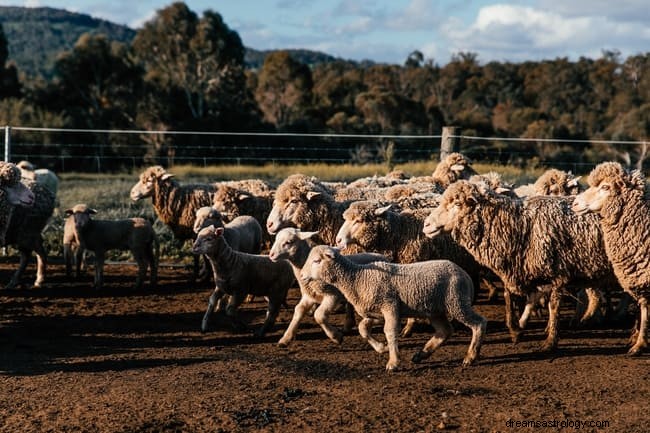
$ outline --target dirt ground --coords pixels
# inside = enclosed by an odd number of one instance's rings
[[[650,353],[634,359],[625,355],[631,322],[576,330],[569,329],[570,306],[564,309],[559,350],[550,356],[537,351],[544,337],[544,320],[535,318],[519,345],[512,345],[503,324],[501,303],[490,304],[481,296],[476,309],[489,319],[488,331],[478,364],[465,369],[460,365],[471,336],[468,330],[458,325],[454,336],[429,359],[415,366],[409,359],[430,336],[428,325],[419,325],[413,336],[399,341],[404,370],[388,375],[384,369],[388,355],[375,353],[355,332],[347,336],[340,347],[330,342],[310,317],[303,322],[297,340],[286,350],[275,345],[291,318],[292,310],[283,309],[272,332],[259,341],[249,333],[232,333],[226,323],[216,316],[208,333],[200,333],[200,325],[211,287],[188,284],[189,270],[182,268],[162,267],[158,289],[133,291],[135,267],[127,265],[106,267],[106,286],[101,292],[90,289],[91,273],[76,281],[66,281],[62,265],[52,264],[46,288],[0,291],[0,432],[240,432],[428,432],[442,430],[476,432],[568,431],[650,432]],[[258,299],[242,307],[242,316],[254,328],[263,322],[265,301]],[[0,263],[0,281],[8,281],[15,263]],[[300,292],[294,288],[287,299],[291,307],[296,303]],[[343,313],[333,316],[336,324],[343,324]],[[27,285],[34,276],[33,264],[28,270]]]

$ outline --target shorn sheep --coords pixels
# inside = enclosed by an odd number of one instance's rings
[[[71,217],[74,222],[75,237],[78,242],[81,251],[86,250],[93,251],[95,255],[95,269],[94,286],[97,290],[103,287],[103,271],[106,252],[110,250],[130,250],[138,266],[138,272],[135,285],[135,289],[141,289],[148,267],[150,271],[150,283],[152,288],[156,287],[157,277],[158,255],[158,247],[156,235],[150,222],[143,218],[134,218],[118,220],[97,220],[90,217],[98,212],[84,204],[78,204],[65,211],[66,216]]]
[[[197,234],[204,228],[208,226],[225,227],[224,236],[229,245],[235,250],[253,254],[258,254],[261,252],[263,231],[259,223],[254,217],[246,215],[238,216],[229,222],[224,224],[223,218],[220,212],[212,207],[209,206],[200,208],[196,212],[196,218],[193,229]]]
[[[223,217],[226,221],[230,221],[237,217],[246,215],[254,218],[259,222],[260,226],[264,227],[273,204],[273,194],[271,190],[265,190],[259,187],[255,187],[255,184],[250,185],[243,183],[237,187],[230,184],[217,184],[213,200],[212,207],[221,213]],[[264,242],[270,244],[271,238],[267,232],[264,232]],[[248,186],[252,191],[243,189],[244,186]]]
[[[6,162],[0,161],[0,244],[5,246],[5,238],[11,217],[16,206],[32,206],[35,199],[34,193],[25,185],[21,181],[21,172],[14,164]]]
[[[330,246],[316,246],[311,251],[301,272],[302,281],[319,280],[337,287],[362,318],[359,324],[359,333],[378,353],[389,352],[389,359],[385,370],[390,371],[398,369],[400,361],[397,341],[400,330],[400,317],[419,317],[429,319],[435,328],[435,334],[411,360],[416,363],[426,358],[452,335],[453,329],[450,320],[456,320],[472,329],[472,338],[463,366],[472,364],[478,356],[487,321],[473,310],[472,303],[474,288],[470,277],[462,268],[450,261],[445,260],[427,261],[410,264],[395,264],[383,262],[375,262],[364,265],[356,264]],[[375,340],[371,333],[373,322],[383,318],[386,345]]]
[[[623,289],[627,292],[638,302],[640,313],[639,327],[634,332],[631,338],[633,344],[628,353],[632,355],[640,355],[647,346],[647,335],[650,289],[650,203],[646,195],[646,180],[639,171],[627,172],[619,163],[607,162],[599,165],[591,172],[588,180],[589,188],[575,198],[572,208],[577,214],[599,213],[606,253],[611,261],[616,276]]]
[[[301,299],[295,307],[292,320],[278,343],[282,347],[287,346],[295,337],[300,322],[305,315],[314,305],[319,304],[314,313],[314,319],[333,342],[340,344],[344,334],[329,323],[328,316],[341,304],[346,304],[346,319],[343,331],[349,331],[354,325],[354,311],[336,287],[317,280],[304,281],[300,279],[300,273],[314,244],[311,239],[318,232],[303,232],[298,229],[288,227],[279,231],[276,237],[269,254],[269,258],[273,261],[287,260],[291,265],[295,276],[299,283],[301,294]],[[385,257],[379,254],[371,253],[362,253],[346,256],[356,263],[367,263],[377,261],[386,261]]]
[[[135,201],[150,197],[155,211],[159,219],[170,228],[177,240],[182,241],[194,239],[195,235],[193,228],[196,210],[204,206],[212,205],[214,190],[214,185],[204,184],[189,184],[181,185],[174,179],[174,175],[168,172],[161,166],[153,166],[144,170],[140,175],[139,180],[132,188],[130,192],[131,199]],[[198,276],[199,271],[198,266],[199,256],[194,256],[194,279]]]
[[[216,287],[210,297],[207,309],[203,319],[201,329],[205,332],[208,328],[209,319],[217,303],[222,296],[229,295],[230,299],[226,308],[226,315],[232,320],[234,325],[239,325],[237,314],[237,309],[249,293],[255,296],[265,296],[268,301],[268,308],[264,324],[254,334],[259,337],[263,336],[274,324],[281,306],[285,301],[288,289],[296,282],[290,265],[287,261],[275,262],[271,261],[267,255],[257,255],[244,253],[233,250],[228,244],[224,237],[224,227],[209,226],[200,231],[193,245],[193,253],[205,255],[211,263]]]
[[[539,286],[550,292],[548,334],[542,349],[553,350],[557,344],[559,306],[561,290],[571,288],[575,289],[597,285],[616,284],[612,269],[604,250],[601,231],[595,215],[576,216],[569,208],[570,200],[560,197],[532,197],[525,202],[498,195],[492,191],[466,181],[459,181],[448,188],[442,196],[441,203],[426,220],[423,230],[431,238],[446,231],[473,255],[478,262],[492,270],[503,281],[506,298],[506,321],[515,342],[519,333],[512,316],[509,294],[529,296],[537,293]]]
[[[54,172],[48,169],[44,168],[37,169],[28,161],[23,160],[16,164],[21,170],[22,177],[33,180],[49,189],[55,196],[57,195],[59,183],[59,179]]]
[[[5,288],[13,288],[18,284],[23,273],[26,268],[32,253],[35,252],[37,259],[37,274],[33,287],[41,287],[44,282],[47,264],[47,253],[45,249],[42,233],[53,213],[56,203],[56,198],[54,193],[44,186],[34,181],[24,178],[20,181],[33,193],[34,200],[32,205],[28,207],[22,206],[15,206],[6,231],[4,246],[15,246],[20,253],[20,262],[18,268]]]

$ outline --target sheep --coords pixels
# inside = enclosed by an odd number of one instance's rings
[[[81,269],[85,252],[76,236],[75,221],[71,214],[65,218],[63,234],[63,252],[66,271],[66,275],[69,279],[72,274],[72,265],[75,264],[75,275],[78,279],[81,273]]]
[[[110,250],[129,250],[138,264],[138,272],[135,285],[136,290],[140,289],[146,276],[148,266],[150,271],[150,284],[152,288],[156,288],[157,280],[158,254],[158,244],[156,235],[151,224],[148,220],[139,217],[119,220],[97,220],[90,217],[98,212],[84,204],[77,204],[70,208],[65,210],[65,215],[74,220],[74,236],[79,244],[80,249],[93,251],[95,255],[95,266],[94,287],[99,290],[103,285],[103,271],[106,252]]]
[[[336,309],[341,304],[346,303],[346,319],[343,331],[349,331],[354,325],[354,311],[335,287],[315,280],[304,283],[300,278],[300,272],[314,244],[310,239],[318,232],[303,232],[298,229],[287,227],[278,232],[268,257],[273,261],[287,260],[291,265],[295,276],[299,284],[301,293],[301,299],[295,307],[292,320],[278,343],[282,347],[286,347],[295,337],[300,322],[306,313],[316,304],[320,304],[314,312],[314,318],[331,340],[337,344],[342,343],[343,333],[328,323],[328,315]],[[369,253],[348,255],[349,259],[356,263],[367,263],[375,261],[386,261],[385,257],[379,254]]]
[[[461,179],[468,180],[471,176],[479,174],[471,167],[470,160],[460,153],[454,152],[446,156],[436,167],[431,176],[413,177],[409,179],[409,183],[416,183],[427,182],[434,185],[434,192],[438,192],[442,193],[447,187],[456,181]]]
[[[139,180],[132,188],[130,192],[130,197],[134,202],[151,196],[153,207],[159,219],[171,229],[176,239],[183,241],[194,239],[195,235],[193,228],[196,210],[201,207],[212,205],[215,185],[201,184],[191,184],[181,185],[174,179],[174,175],[168,172],[161,166],[151,166],[143,171],[140,175]],[[193,278],[197,277],[199,273],[199,257],[195,255]]]
[[[209,320],[218,300],[226,294],[231,297],[225,312],[234,322],[238,321],[237,314],[237,309],[248,294],[267,297],[268,303],[266,318],[263,324],[254,334],[261,338],[274,324],[280,308],[284,302],[289,288],[296,282],[290,265],[287,261],[274,262],[266,255],[256,255],[235,251],[228,244],[224,237],[224,227],[207,226],[201,230],[193,244],[192,251],[196,254],[204,254],[208,259],[212,266],[216,286],[209,299],[207,310],[203,318],[201,328],[203,332],[207,331]]]
[[[5,240],[6,234],[14,208],[19,205],[26,206],[32,206],[35,200],[35,196],[31,189],[21,182],[21,173],[19,168],[15,165],[11,163],[0,161],[0,245],[5,245]]]
[[[550,169],[546,171],[532,184],[523,185],[514,189],[515,194],[520,197],[526,197],[538,195],[563,196],[572,196],[577,194],[582,190],[579,181],[580,177],[575,177],[572,173],[556,169]]]
[[[20,181],[32,192],[33,203],[30,207],[16,206],[11,215],[2,246],[14,245],[20,251],[20,260],[18,268],[6,286],[7,289],[16,288],[33,252],[37,255],[37,275],[32,287],[39,288],[44,284],[47,265],[47,253],[44,246],[42,232],[53,213],[56,203],[56,199],[54,193],[41,184],[31,180],[24,178]]]
[[[197,209],[196,214],[196,219],[193,227],[193,231],[198,234],[202,228],[212,225],[225,228],[224,236],[229,245],[235,250],[258,255],[261,251],[263,231],[258,221],[251,216],[245,215],[238,216],[228,223],[224,224],[222,214],[212,207],[207,206]]]
[[[264,227],[268,216],[271,210],[273,202],[273,191],[268,191],[262,194],[257,194],[234,186],[223,184],[225,185],[217,185],[212,203],[212,207],[221,213],[226,220],[231,220],[239,216],[246,215],[253,217],[259,222],[260,226]],[[264,243],[270,243],[271,239],[268,233],[264,232]]]
[[[447,232],[461,245],[469,251],[479,263],[491,269],[503,282],[506,296],[506,321],[514,342],[518,337],[519,331],[513,321],[509,294],[528,296],[537,293],[539,285],[550,293],[548,331],[547,339],[542,346],[542,350],[554,350],[557,345],[557,322],[561,289],[570,287],[577,288],[606,283],[616,284],[612,269],[603,247],[602,233],[595,216],[576,216],[569,208],[570,200],[562,197],[533,197],[524,202],[505,197],[466,181],[458,181],[449,187],[442,196],[440,206],[432,211],[425,221],[423,232],[431,238]]]
[[[28,179],[35,181],[49,189],[55,196],[57,195],[59,183],[59,179],[53,171],[45,168],[36,169],[29,161],[23,160],[16,164],[21,171],[21,176]]]
[[[449,260],[436,260],[407,264],[397,264],[382,262],[375,262],[363,265],[355,263],[330,246],[316,246],[311,251],[300,273],[302,281],[320,280],[337,287],[362,318],[358,326],[360,335],[379,353],[389,351],[389,359],[385,367],[388,372],[398,370],[400,361],[397,341],[401,317],[417,317],[428,318],[435,326],[435,334],[413,358],[412,362],[418,363],[431,355],[433,351],[451,336],[453,331],[450,321],[454,319],[472,329],[472,339],[462,365],[467,367],[477,359],[487,323],[486,319],[473,310],[472,301],[474,288],[470,276],[461,268]],[[383,318],[386,345],[376,341],[370,332],[374,321]]]
[[[329,190],[316,179],[300,174],[294,174],[287,177],[277,188],[271,210],[266,221],[266,229],[271,235],[275,235],[281,229],[285,227],[295,227],[305,231],[319,231],[315,242],[334,245],[337,230],[343,222],[343,211],[350,205],[349,201],[342,202],[336,201]]]
[[[595,167],[590,174],[588,179],[589,189],[577,195],[572,205],[573,211],[580,215],[594,213],[599,215],[599,223],[603,233],[604,247],[613,267],[614,272],[623,289],[637,301],[640,312],[639,326],[632,335],[631,340],[633,344],[628,353],[633,356],[640,355],[647,346],[647,332],[650,294],[650,242],[647,237],[650,226],[650,202],[646,196],[647,187],[645,177],[638,171],[627,172],[618,162],[604,162]]]

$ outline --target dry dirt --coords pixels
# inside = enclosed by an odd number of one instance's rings
[[[650,432],[650,353],[634,359],[625,355],[631,322],[576,330],[568,329],[570,306],[564,309],[559,350],[551,355],[537,352],[544,335],[544,320],[535,318],[519,345],[511,345],[502,318],[502,305],[479,298],[477,310],[489,319],[488,333],[477,365],[464,369],[460,365],[470,339],[469,331],[459,325],[455,335],[431,358],[416,366],[409,358],[431,336],[427,325],[420,325],[412,337],[399,341],[404,370],[389,375],[383,370],[388,356],[376,353],[353,332],[339,347],[329,341],[310,317],[303,323],[297,340],[287,350],[275,346],[293,312],[283,310],[272,332],[259,341],[249,333],[232,333],[226,323],[215,319],[209,332],[202,334],[199,329],[211,287],[187,284],[188,269],[163,267],[158,289],[132,290],[135,267],[126,265],[106,267],[106,286],[101,292],[90,289],[90,272],[79,281],[67,281],[61,265],[52,264],[47,286],[41,289],[0,290],[0,432],[227,432],[250,431],[273,432],[426,432],[443,430],[470,432],[574,431],[578,422],[581,431],[620,432]],[[265,301],[258,299],[242,307],[242,317],[254,327],[263,321]],[[15,263],[1,263],[0,281],[8,281]],[[295,288],[287,299],[291,307],[296,303],[299,293]],[[515,425],[516,421],[538,423],[531,428]],[[334,315],[335,323],[342,324],[343,313]],[[33,277],[33,264],[28,270],[29,282]]]

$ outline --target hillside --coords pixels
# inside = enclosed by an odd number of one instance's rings
[[[106,34],[110,39],[125,42],[131,41],[137,32],[133,29],[104,20],[94,18],[88,15],[70,12],[64,10],[45,7],[36,8],[14,7],[0,7],[0,19],[9,47],[9,59],[16,63],[20,72],[24,73],[29,77],[41,76],[47,79],[51,78],[55,61],[60,52],[72,49],[79,36],[87,32]],[[339,59],[324,53],[308,50],[295,49],[287,51],[297,60],[311,66],[321,63],[331,62]],[[262,66],[265,58],[271,51],[263,51],[247,48],[245,59],[247,67],[256,69]]]

